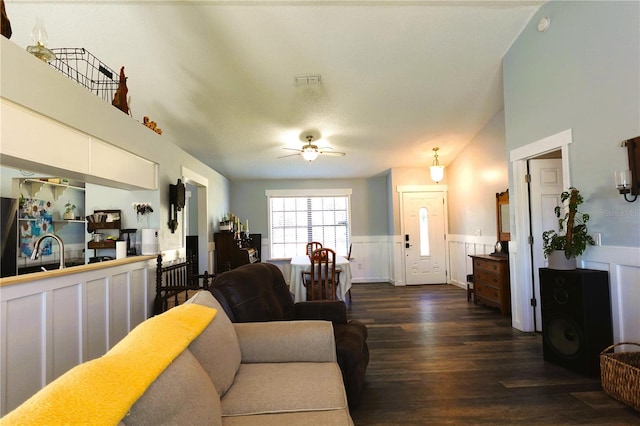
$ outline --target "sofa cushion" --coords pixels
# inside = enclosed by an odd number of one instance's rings
[[[336,363],[332,362],[325,363],[270,363],[242,364],[237,374],[233,385],[221,399],[223,416],[231,416],[308,411],[338,410],[347,408],[347,402],[340,369]]]
[[[237,336],[233,325],[215,298],[207,291],[200,291],[184,303],[194,303],[218,309],[216,317],[202,333],[190,344],[189,349],[205,370],[214,384],[220,396],[224,395],[232,384],[241,362],[241,354]]]
[[[242,266],[233,270],[225,272],[217,276],[213,284],[214,289],[221,294],[228,305],[224,307],[231,310],[231,316],[235,322],[249,322],[294,319],[294,303],[284,277],[278,267],[269,263],[256,263]]]
[[[221,425],[221,408],[219,396],[209,377],[189,350],[185,350],[174,361],[149,387],[143,395],[131,408],[128,414],[121,420],[120,424],[127,425],[192,424]]]
[[[286,413],[223,417],[222,422],[223,426],[280,426],[285,425],[308,426],[351,426],[354,424],[347,409],[340,410],[320,411],[310,411]]]
[[[238,338],[243,363],[302,362],[336,362],[336,350],[332,324],[326,321],[274,321],[272,322],[250,323],[238,323],[234,324]]]

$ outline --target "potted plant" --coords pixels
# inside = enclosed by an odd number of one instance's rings
[[[72,220],[75,218],[74,211],[76,209],[76,205],[72,204],[71,202],[67,202],[65,205],[65,211],[63,215],[63,220]]]
[[[576,256],[580,256],[585,250],[588,245],[595,245],[594,239],[588,234],[588,230],[586,224],[589,219],[589,214],[578,212],[578,206],[583,203],[583,198],[580,194],[578,189],[570,187],[568,191],[564,191],[561,195],[561,201],[564,206],[556,206],[554,212],[558,220],[558,233],[554,230],[549,230],[542,233],[544,256],[549,259],[549,269],[569,270],[576,269]]]

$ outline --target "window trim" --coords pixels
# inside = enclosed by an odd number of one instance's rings
[[[347,188],[329,189],[325,188],[323,189],[297,189],[275,190],[265,190],[265,195],[268,197],[302,197],[309,196],[307,197],[330,196],[352,196],[352,188]]]

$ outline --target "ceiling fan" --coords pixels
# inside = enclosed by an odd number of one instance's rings
[[[299,151],[295,154],[292,154],[279,157],[277,158],[284,158],[293,156],[297,155],[301,155],[305,161],[312,162],[320,155],[340,156],[344,156],[346,154],[343,152],[338,152],[329,147],[320,148],[316,145],[311,142],[315,139],[313,135],[308,135],[304,137],[307,141],[307,144],[303,145],[301,149],[291,148],[286,147],[282,149],[288,150]]]

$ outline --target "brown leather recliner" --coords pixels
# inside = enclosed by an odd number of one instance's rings
[[[349,405],[353,408],[358,403],[364,382],[364,378],[369,359],[369,353],[367,343],[367,330],[364,324],[356,320],[348,321],[344,301],[319,301],[294,303],[292,296],[281,272],[277,266],[267,263],[255,263],[222,273],[215,278],[210,290],[222,306],[232,322],[250,322],[288,320],[326,320],[333,323],[336,346],[337,360],[342,372]]]

